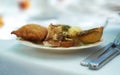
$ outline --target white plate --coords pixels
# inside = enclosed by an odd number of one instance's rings
[[[36,44],[28,41],[17,39],[20,43],[27,46],[41,49],[52,50],[75,50],[89,48],[94,47],[99,45],[102,44],[103,40],[100,41],[95,43],[81,46],[73,47],[66,47],[68,48],[62,47],[48,47],[40,44]]]

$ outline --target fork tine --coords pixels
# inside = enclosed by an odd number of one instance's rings
[[[120,32],[116,37],[114,41],[115,46],[116,45],[119,45],[120,43]]]

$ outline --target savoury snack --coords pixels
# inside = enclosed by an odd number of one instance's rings
[[[28,24],[23,26],[17,30],[11,32],[11,34],[14,34],[18,37],[22,38],[23,40],[27,40],[33,42],[38,43],[42,42],[45,38],[47,34],[47,28],[44,27],[40,25],[36,24]]]

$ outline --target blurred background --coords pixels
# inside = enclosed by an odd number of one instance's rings
[[[5,40],[9,39],[13,39],[14,37],[15,36],[11,36],[10,32],[26,24],[31,23],[36,23],[42,25],[47,26],[51,23],[56,23],[67,24],[77,26],[81,26],[81,28],[95,27],[96,26],[100,25],[104,25],[107,19],[109,19],[109,23],[118,24],[120,24],[120,16],[119,18],[120,10],[120,0],[0,0],[0,39],[5,39]]]

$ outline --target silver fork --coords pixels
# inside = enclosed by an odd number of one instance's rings
[[[112,43],[110,43],[101,48],[97,50],[93,53],[87,57],[82,61],[79,63],[83,66],[84,66],[88,67],[89,65],[92,61],[93,60],[94,60],[99,57],[106,52],[107,52],[107,51],[112,45]]]
[[[119,54],[120,54],[120,32],[116,37],[112,44],[112,46],[104,53],[99,57],[89,62],[89,66],[87,66],[91,69],[95,69],[93,70],[99,69],[105,65],[107,63],[114,58]]]

